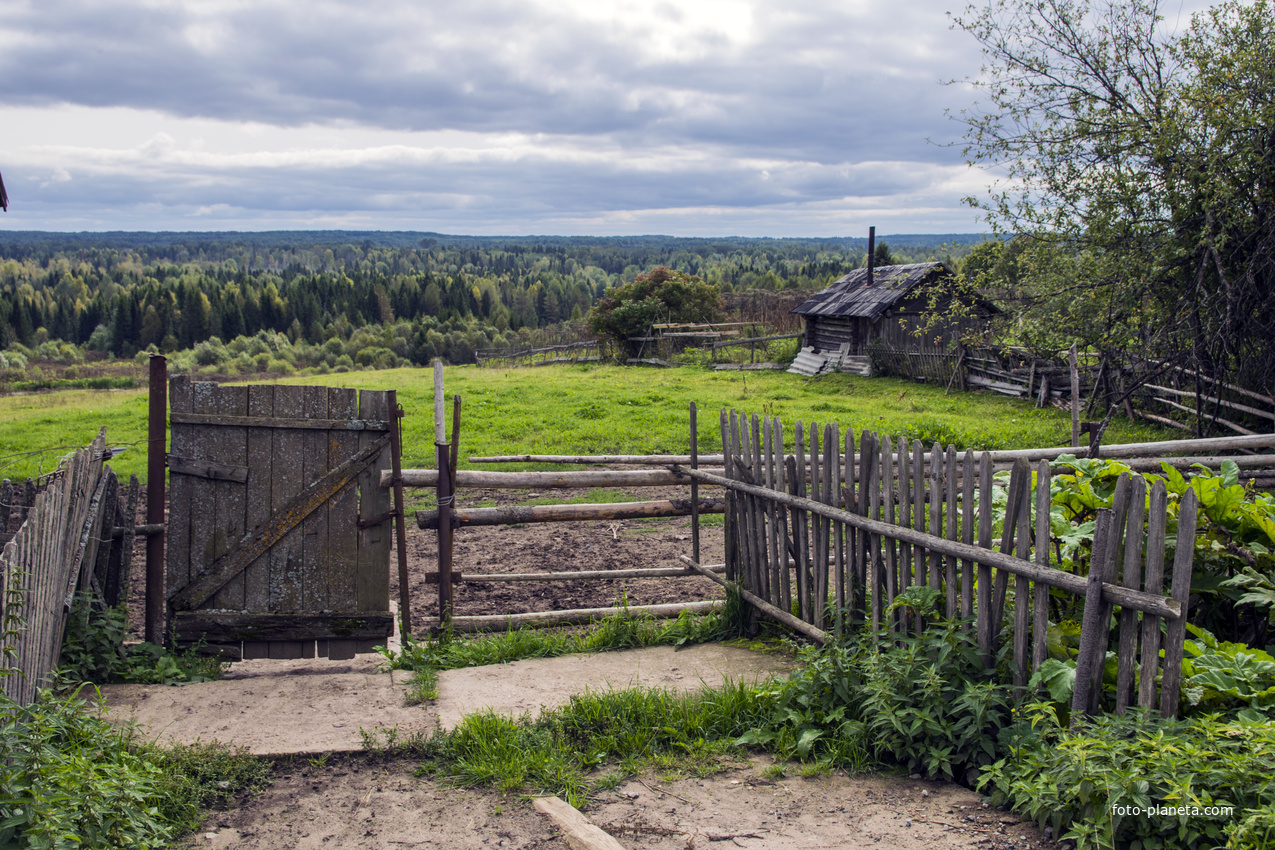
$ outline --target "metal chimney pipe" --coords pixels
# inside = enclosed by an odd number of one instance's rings
[[[873,285],[875,253],[875,228],[873,225],[869,230],[867,258],[867,286]]]

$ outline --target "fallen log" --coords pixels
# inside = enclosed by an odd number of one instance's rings
[[[688,498],[650,501],[590,504],[566,504],[453,509],[454,527],[511,525],[524,523],[611,520],[689,516],[692,512],[692,503]],[[698,508],[700,514],[720,514],[725,512],[724,499],[701,499]],[[416,515],[418,528],[435,530],[438,526],[438,511],[418,511]]]

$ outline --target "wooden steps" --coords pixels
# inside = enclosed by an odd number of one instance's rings
[[[787,371],[791,374],[797,374],[809,377],[815,377],[835,370],[840,362],[840,355],[836,353],[816,353],[812,347],[804,347],[800,351]]]

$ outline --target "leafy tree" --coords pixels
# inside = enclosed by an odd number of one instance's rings
[[[968,161],[1002,168],[1005,176],[984,199],[971,199],[998,232],[1024,234],[1031,242],[1016,264],[1026,320],[1060,338],[1085,338],[1112,354],[1150,354],[1267,391],[1275,380],[1275,60],[1275,6],[1228,1],[1196,16],[1181,35],[1170,35],[1153,0],[994,0],[953,19],[981,43],[987,61],[980,76],[968,81],[982,96],[978,106],[964,113]]]
[[[630,337],[647,335],[653,324],[665,322],[703,323],[712,321],[718,317],[720,300],[719,289],[695,276],[663,267],[638,275],[633,282],[614,288],[593,307],[587,319],[590,330],[598,335],[615,341],[621,350],[632,356],[638,352],[640,344],[629,342]]]

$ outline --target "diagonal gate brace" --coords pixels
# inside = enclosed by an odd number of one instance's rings
[[[388,434],[369,445],[341,465],[310,485],[268,520],[247,533],[236,546],[216,560],[205,572],[188,585],[177,590],[169,596],[169,602],[174,610],[193,610],[205,603],[231,580],[243,572],[252,562],[265,553],[288,532],[363,471],[389,442]]]

